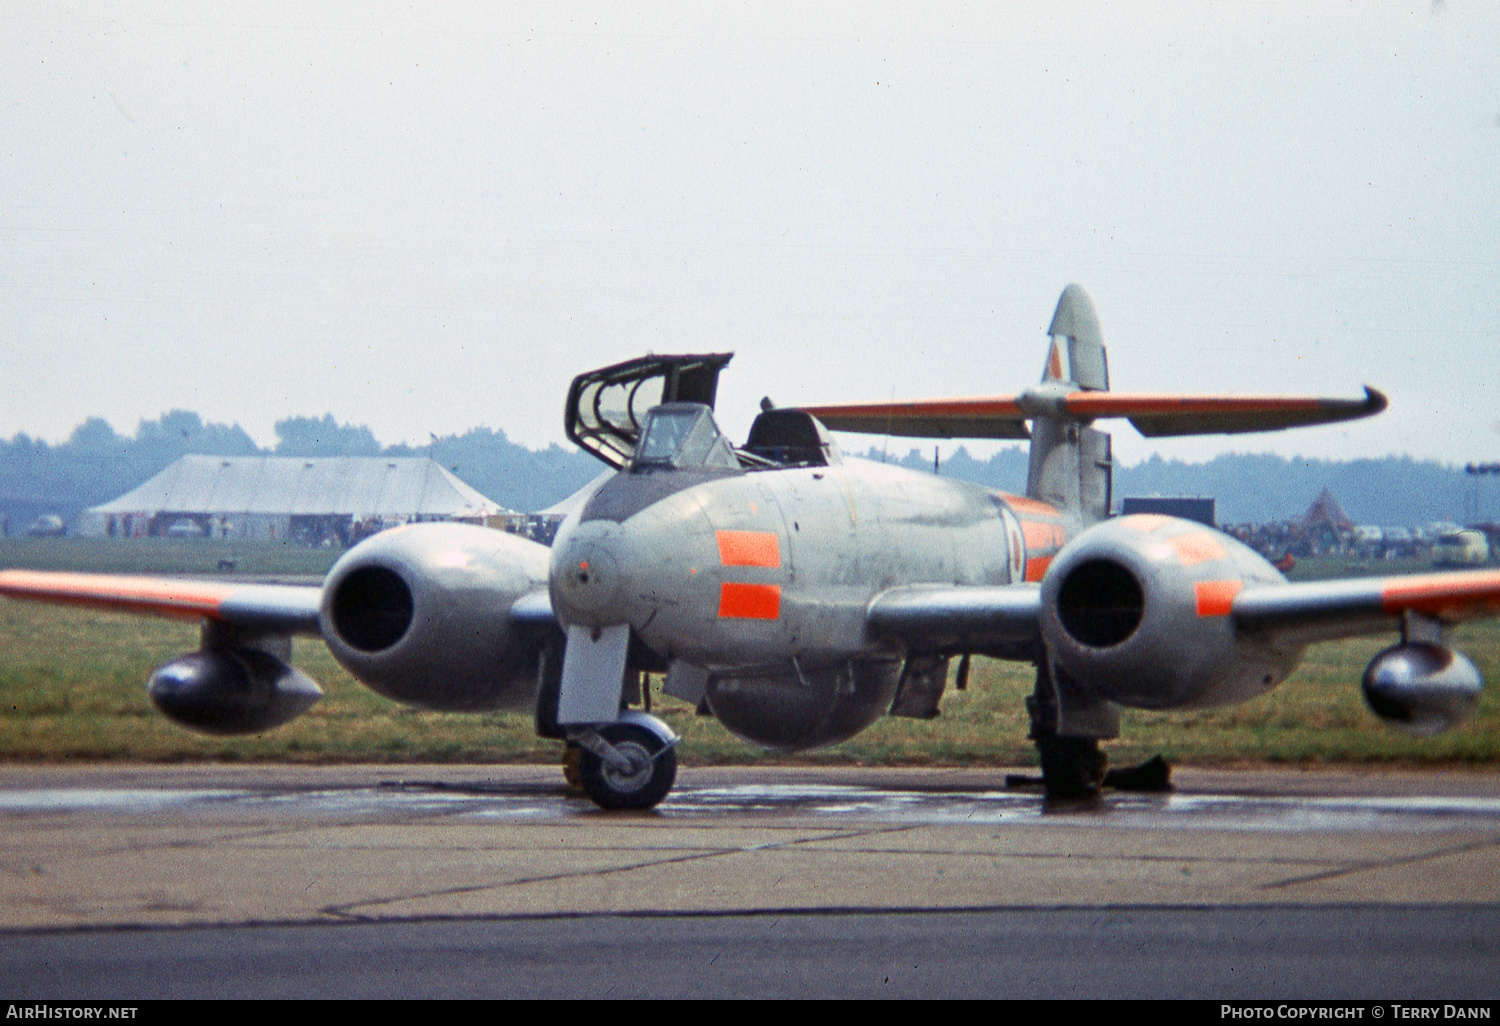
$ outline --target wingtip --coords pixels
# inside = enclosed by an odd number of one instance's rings
[[[1365,385],[1365,415],[1375,415],[1385,410],[1388,406],[1388,399],[1385,394],[1369,385]]]

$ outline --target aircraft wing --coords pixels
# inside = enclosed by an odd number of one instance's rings
[[[1451,624],[1470,619],[1500,615],[1500,569],[1304,582],[1247,589],[1234,596],[1230,614],[1243,631],[1268,632],[1299,644],[1389,630],[1393,619],[1409,611]]]
[[[1086,421],[1104,418],[1127,418],[1144,437],[1268,431],[1361,418],[1384,411],[1388,403],[1385,395],[1367,386],[1364,398],[1177,396],[1079,390],[1057,394],[1034,393],[1005,397],[983,397],[801,407],[833,430],[911,437],[969,438],[1029,438],[1026,420],[1041,414],[1069,416]]]
[[[1036,583],[1024,583],[1000,586],[905,586],[893,588],[878,594],[867,609],[867,622],[872,632],[935,645],[966,644],[981,648],[1021,646],[1040,641],[1041,589]]]
[[[1244,632],[1270,634],[1293,645],[1391,631],[1400,615],[1410,610],[1447,624],[1500,615],[1500,570],[1473,571],[1291,583],[1244,588],[1234,597],[1227,612]],[[1039,623],[1042,611],[1041,586],[1029,583],[1003,586],[903,586],[884,591],[870,603],[866,619],[873,633],[936,646],[965,645],[996,650],[1022,651],[1041,638]]]
[[[195,621],[207,618],[242,627],[279,633],[319,635],[322,588],[317,585],[252,584],[172,577],[43,572],[11,569],[0,571],[0,594],[12,598],[46,601]]]

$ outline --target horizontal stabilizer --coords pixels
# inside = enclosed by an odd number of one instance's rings
[[[1107,418],[1126,418],[1146,437],[1269,431],[1356,419],[1379,413],[1388,406],[1385,395],[1366,386],[1364,398],[1177,396],[1078,390],[1055,396],[1036,391],[1012,397],[984,397],[802,407],[833,430],[910,437],[969,438],[1029,438],[1025,421],[1041,415],[1083,421]]]
[[[801,408],[821,420],[830,430],[909,437],[1029,439],[1025,413],[1021,412],[1014,398],[980,398],[807,407]]]

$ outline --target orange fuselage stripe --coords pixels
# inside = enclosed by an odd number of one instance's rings
[[[772,532],[722,530],[715,533],[722,565],[728,566],[753,566],[777,568],[781,566],[778,535]]]
[[[1023,534],[1028,551],[1049,549],[1056,550],[1066,542],[1066,533],[1060,525],[1043,523],[1031,520],[1022,520]]]
[[[1061,517],[1060,511],[1055,507],[1043,501],[1023,496],[1004,494],[1003,499],[1015,513],[1028,513],[1037,515],[1057,518]]]
[[[720,584],[720,604],[718,612],[718,618],[775,620],[780,616],[780,586],[772,584],[753,584],[733,582],[725,582]]]
[[[1043,578],[1052,560],[1052,556],[1030,558],[1026,561],[1025,578],[1026,582],[1038,582]]]

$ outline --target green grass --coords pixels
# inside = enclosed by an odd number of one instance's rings
[[[319,642],[298,639],[294,661],[324,686],[328,697],[303,718],[266,735],[229,739],[203,737],[174,726],[152,709],[143,685],[153,668],[198,645],[197,627],[171,621],[0,600],[0,759],[46,761],[80,758],[157,762],[191,760],[329,762],[374,761],[554,762],[558,745],[534,737],[529,714],[458,715],[414,711],[385,700],[352,680]],[[1123,737],[1109,745],[1112,762],[1124,764],[1160,753],[1181,764],[1220,765],[1243,763],[1405,765],[1440,763],[1482,765],[1500,764],[1500,695],[1488,688],[1475,722],[1437,738],[1413,739],[1384,727],[1362,704],[1357,681],[1372,654],[1395,640],[1393,636],[1321,645],[1310,650],[1300,670],[1273,693],[1238,707],[1191,713],[1126,713]],[[823,750],[790,756],[761,751],[734,738],[718,723],[659,693],[660,679],[653,679],[653,708],[686,737],[679,753],[687,764],[763,763],[947,765],[1020,765],[1034,762],[1023,701],[1033,682],[1031,666],[976,659],[967,692],[948,691],[940,719],[925,721],[885,718],[851,741]],[[0,564],[62,569],[183,571],[216,559],[224,543],[154,540],[127,543],[44,539],[7,541],[0,549]],[[276,574],[317,573],[338,553],[264,546],[235,571]],[[1500,676],[1500,623],[1482,622],[1460,628],[1455,641],[1492,681]]]
[[[230,739],[202,737],[174,726],[154,712],[143,685],[152,668],[197,645],[197,628],[175,622],[18,602],[0,602],[0,758],[12,760],[111,759],[153,762],[191,760],[330,762],[363,761],[552,762],[558,747],[534,736],[528,714],[461,715],[420,712],[389,702],[356,683],[316,641],[297,641],[295,661],[324,686],[328,697],[300,720],[266,735]],[[1474,723],[1436,738],[1413,739],[1384,727],[1363,706],[1357,683],[1366,661],[1385,641],[1360,640],[1314,647],[1300,670],[1275,692],[1239,707],[1192,713],[1128,713],[1122,739],[1110,744],[1111,759],[1119,765],[1160,752],[1177,763],[1207,765],[1243,763],[1494,764],[1500,761],[1500,696],[1489,689]],[[926,721],[886,718],[842,746],[791,756],[762,752],[730,736],[719,724],[660,694],[653,679],[653,708],[686,737],[680,755],[687,764],[757,763],[951,765],[1014,765],[1032,762],[1023,701],[1031,686],[1031,667],[977,659],[967,692],[949,692],[940,719]],[[1491,679],[1500,671],[1500,625],[1485,623],[1463,627],[1456,640]]]
[[[115,573],[174,573],[220,575],[229,572],[220,568],[221,560],[232,561],[234,575],[304,576],[325,574],[343,551],[265,542],[229,542],[216,540],[155,538],[119,539],[65,537],[61,538],[0,538],[0,567],[18,567],[40,570]]]

